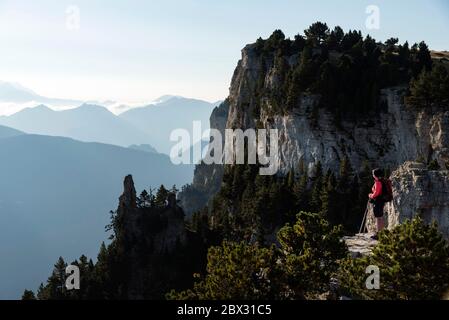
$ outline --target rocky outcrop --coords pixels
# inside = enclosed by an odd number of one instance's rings
[[[425,222],[430,223],[434,221],[438,224],[439,229],[446,238],[449,239],[449,170],[429,170],[425,164],[414,162],[406,162],[393,172],[391,176],[394,199],[391,203],[386,204],[385,211],[386,215],[385,217],[386,227],[390,229],[393,228],[405,220],[410,219],[416,216],[420,216]],[[371,210],[369,211],[367,223],[367,228],[371,231],[375,230],[375,222]]]
[[[117,259],[121,272],[120,277],[125,280],[122,288],[124,297],[130,299],[163,298],[163,295],[178,284],[177,279],[189,279],[192,273],[198,271],[197,267],[199,259],[195,254],[205,255],[205,251],[202,247],[201,240],[194,234],[186,229],[183,210],[176,204],[176,196],[172,194],[168,195],[166,205],[138,206],[136,194],[132,177],[128,175],[124,181],[124,190],[120,198],[115,220],[115,242],[113,248],[117,249],[116,256],[112,259]],[[195,260],[186,260],[186,254],[189,258]]]
[[[132,177],[129,174],[124,181],[124,191],[120,198],[117,214],[123,222],[123,233],[126,244],[142,244],[142,239],[154,249],[151,251],[157,254],[165,252],[171,252],[175,248],[176,244],[185,244],[186,240],[186,230],[184,224],[184,214],[182,208],[176,205],[176,200],[168,201],[166,206],[159,208],[138,208],[136,202],[136,193]],[[137,246],[130,246],[130,253],[132,256],[132,251],[138,249],[138,245]],[[169,199],[175,196],[170,195]]]
[[[350,252],[351,257],[356,258],[371,254],[373,248],[377,245],[378,241],[371,238],[375,233],[366,233],[364,234],[357,234],[354,236],[348,236],[343,238],[348,248],[349,254]]]

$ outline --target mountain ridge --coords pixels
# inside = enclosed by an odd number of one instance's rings
[[[169,138],[172,131],[179,128],[185,129],[191,132],[193,121],[198,120],[202,122],[203,130],[208,130],[208,119],[214,105],[202,100],[179,97],[169,97],[163,102],[135,108],[116,115],[106,107],[91,103],[84,103],[75,108],[63,110],[54,110],[42,104],[32,108],[28,107],[8,116],[0,116],[0,124],[23,131],[28,133],[70,137],[80,141],[93,142],[98,142],[123,146],[149,144],[159,152],[169,154],[170,148],[174,143]],[[168,121],[169,125],[163,125]]]

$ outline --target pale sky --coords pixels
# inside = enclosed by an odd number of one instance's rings
[[[17,82],[44,96],[85,100],[150,101],[164,94],[173,94],[213,101],[226,98],[233,71],[240,56],[240,50],[245,44],[253,42],[260,36],[267,37],[276,29],[282,29],[287,37],[292,37],[317,20],[325,22],[330,26],[340,25],[345,29],[361,29],[364,35],[368,33],[380,41],[395,36],[401,41],[417,42],[425,39],[432,49],[449,50],[449,3],[443,0],[386,0],[380,1],[347,0],[343,1],[257,0],[156,0],[126,0],[121,1],[103,0],[39,0],[0,0],[0,80]],[[368,5],[377,5],[380,10],[380,30],[366,30],[365,23],[368,15],[365,11]],[[79,29],[77,23],[76,12],[79,8]]]

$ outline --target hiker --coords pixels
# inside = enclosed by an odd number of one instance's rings
[[[369,200],[371,204],[372,202],[374,215],[376,219],[377,227],[377,232],[371,237],[376,240],[377,240],[379,232],[383,230],[384,226],[384,206],[386,202],[383,195],[389,191],[383,190],[386,186],[383,176],[385,175],[382,169],[377,168],[372,171],[373,177],[375,181],[374,185],[372,189],[372,193],[369,194]]]

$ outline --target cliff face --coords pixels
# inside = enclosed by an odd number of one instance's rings
[[[286,80],[273,58],[262,57],[258,52],[255,44],[244,47],[241,58],[234,72],[227,101],[228,112],[225,128],[222,122],[225,117],[220,118],[220,125],[214,126],[223,132],[224,128],[236,129],[261,128],[279,129],[280,173],[283,174],[296,167],[301,160],[310,171],[319,160],[325,169],[338,170],[340,162],[345,156],[356,171],[361,170],[362,162],[367,161],[373,167],[381,167],[395,170],[405,162],[418,160],[425,163],[436,161],[443,170],[449,168],[449,110],[439,107],[418,108],[407,106],[403,103],[407,88],[400,86],[382,89],[379,99],[379,109],[362,114],[341,116],[337,121],[335,114],[324,108],[319,107],[319,95],[302,95],[289,112],[279,112],[279,101],[273,93],[281,92]],[[194,185],[196,190],[207,190],[195,204],[197,210],[210,199],[221,183],[222,168],[218,166],[209,167],[201,165],[196,167]],[[301,57],[297,53],[284,58],[290,66],[296,65]],[[187,195],[182,202],[183,207],[192,202]],[[415,210],[408,207],[403,210]],[[211,125],[214,117],[214,113],[211,118]]]
[[[266,128],[279,129],[281,169],[284,173],[297,165],[301,158],[310,168],[319,160],[325,168],[338,169],[339,162],[344,156],[348,156],[354,168],[358,170],[365,159],[372,164],[384,167],[394,168],[408,160],[422,159],[426,161],[436,158],[442,167],[449,163],[449,112],[433,110],[419,110],[405,106],[402,101],[406,88],[396,87],[382,90],[380,99],[382,107],[382,111],[359,116],[356,120],[341,119],[337,125],[334,115],[325,109],[317,107],[318,96],[302,96],[291,112],[285,115],[274,112],[273,100],[268,97],[256,98],[256,89],[259,77],[265,73],[264,84],[263,92],[276,92],[283,84],[278,71],[273,64],[262,63],[262,59],[256,54],[253,44],[243,48],[242,57],[235,71],[232,81],[229,98],[229,114],[226,128],[254,128],[257,122]],[[254,118],[253,110],[260,104],[260,117]],[[298,59],[297,54],[285,59],[292,64]]]
[[[420,216],[427,223],[437,222],[439,229],[446,238],[449,239],[449,170],[429,170],[423,163],[407,162],[394,171],[390,177],[392,181],[394,199],[391,203],[386,204],[385,211],[386,215],[385,219],[387,228],[391,229],[407,219],[411,219],[416,216]],[[371,213],[367,221],[367,227],[369,231],[375,231],[375,222]]]

